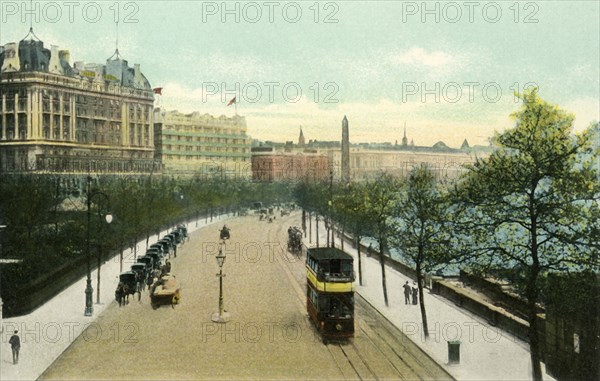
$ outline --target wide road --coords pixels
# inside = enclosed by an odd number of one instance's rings
[[[85,379],[204,379],[208,380],[271,379],[380,380],[385,379],[418,380],[452,380],[448,374],[357,295],[356,302],[356,337],[345,344],[322,344],[306,314],[304,258],[296,258],[285,250],[288,225],[299,225],[300,214],[295,213],[274,223],[260,222],[255,215],[228,220],[227,224],[231,229],[231,240],[227,242],[225,251],[224,280],[225,309],[231,314],[231,321],[226,324],[212,323],[211,316],[218,308],[218,267],[215,259],[220,225],[213,224],[191,234],[189,242],[179,248],[177,257],[172,259],[172,272],[181,283],[183,297],[180,304],[173,308],[165,306],[152,310],[147,291],[142,294],[141,301],[132,300],[128,306],[120,307],[114,302],[55,362],[40,378],[48,380]]]

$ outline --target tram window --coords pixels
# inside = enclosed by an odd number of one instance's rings
[[[309,258],[308,261],[308,266],[316,272],[316,262],[313,258]]]
[[[331,260],[329,264],[330,266],[330,271],[332,274],[336,274],[340,273],[340,260],[336,259],[332,260]]]
[[[341,313],[342,315],[347,317],[351,316],[352,312],[351,308],[347,305],[346,304],[342,304],[342,308]]]
[[[340,301],[336,298],[332,298],[330,301],[330,312],[329,310],[330,315],[335,316],[339,316],[342,312],[342,307]]]
[[[329,312],[330,307],[329,306],[329,299],[327,295],[319,295],[318,300],[318,308],[320,312]]]
[[[318,308],[318,294],[311,288],[309,288],[308,291],[308,295],[310,299],[310,300],[315,307]]]
[[[350,261],[343,261],[341,264],[341,271],[343,274],[347,274],[352,273],[353,269],[353,263]]]

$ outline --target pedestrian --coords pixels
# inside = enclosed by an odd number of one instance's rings
[[[412,303],[413,305],[417,305],[418,301],[418,287],[416,286],[416,282],[413,282],[412,293]]]
[[[17,336],[18,332],[19,331],[15,330],[14,333],[9,340],[9,343],[11,346],[13,357],[13,364],[18,364],[20,345],[20,339],[18,335]]]
[[[367,251],[367,257],[370,257],[372,253],[372,243],[370,243],[368,248]]]
[[[405,304],[410,304],[411,287],[410,286],[408,281],[407,280],[403,287],[404,288]]]

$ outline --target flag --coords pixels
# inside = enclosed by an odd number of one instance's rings
[[[157,94],[162,95],[162,89],[164,88],[160,87],[157,87],[159,88],[154,88],[153,91],[156,95]]]
[[[235,97],[231,99],[227,105],[228,106],[230,106],[232,104],[237,103],[236,98],[237,97]]]

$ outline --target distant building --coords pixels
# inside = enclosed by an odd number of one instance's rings
[[[158,108],[154,112],[154,139],[156,143],[156,160],[160,162],[166,175],[183,176],[220,176],[242,178],[250,178],[250,156],[251,140],[247,133],[245,118],[237,115],[230,117],[221,116],[215,117],[197,112],[186,114],[175,111],[168,111]]]
[[[456,178],[465,171],[463,165],[475,162],[475,156],[462,152],[439,152],[431,148],[417,151],[373,149],[353,147],[350,150],[350,180],[357,181],[372,178],[383,172],[399,177],[406,177],[411,170],[422,163],[428,164],[437,179],[452,179]],[[342,155],[340,150],[329,150],[328,154],[331,162],[335,177],[340,179]]]
[[[0,51],[0,173],[81,173],[130,174],[150,172],[154,170],[154,145],[152,129],[153,90],[137,64],[130,68],[127,61],[121,58],[117,52],[103,64],[86,64],[77,61],[71,67],[69,51],[53,46],[48,50],[30,29],[29,35],[17,43],[7,43]]]
[[[342,132],[341,149],[329,146],[324,146],[318,151],[328,155],[335,178],[344,181],[354,180],[358,181],[371,178],[383,172],[400,177],[406,177],[412,169],[422,163],[427,163],[437,179],[450,179],[457,178],[465,170],[463,165],[475,162],[475,156],[463,151],[448,147],[445,143],[440,141],[432,147],[415,147],[412,140],[409,147],[405,125],[402,145],[387,143],[350,145],[349,140],[349,130],[348,121],[345,116],[342,122]]]
[[[437,179],[454,179],[467,170],[464,165],[475,163],[478,154],[481,158],[488,154],[488,149],[483,147],[475,147],[467,149],[457,149],[448,147],[444,142],[440,141],[431,147],[421,146],[415,146],[413,140],[409,146],[405,127],[402,145],[390,142],[376,143],[366,143],[350,144],[349,139],[349,123],[346,116],[342,121],[342,135],[339,141],[323,141],[311,140],[303,147],[294,146],[290,141],[286,144],[273,142],[266,142],[266,146],[260,146],[252,149],[252,170],[253,178],[274,181],[298,176],[298,171],[291,171],[284,169],[296,164],[298,160],[292,164],[290,157],[300,154],[310,152],[327,158],[327,165],[319,163],[321,170],[313,171],[316,175],[312,178],[328,180],[330,171],[336,181],[360,181],[373,178],[383,172],[399,177],[406,177],[412,169],[423,163],[427,164]],[[261,157],[267,153],[271,155],[285,155],[285,158]],[[286,171],[290,173],[284,175]]]
[[[406,123],[404,126],[404,134],[402,140],[402,145],[403,147],[407,147],[408,145],[408,139],[406,133]]]
[[[305,138],[303,134],[302,128],[300,128],[300,133],[298,141],[298,146],[302,147],[305,146]]]
[[[329,179],[331,165],[327,155],[321,154],[311,150],[297,150],[291,151],[276,150],[271,147],[256,147],[252,149],[252,179],[259,181],[315,181]]]

